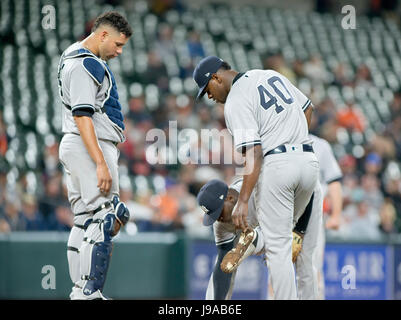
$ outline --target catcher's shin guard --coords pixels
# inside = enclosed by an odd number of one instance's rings
[[[117,202],[116,207],[113,203],[113,210],[106,212],[103,210],[96,214],[92,222],[86,231],[83,244],[81,250],[81,286],[83,289],[84,296],[90,297],[100,295],[100,297],[103,289],[110,261],[112,249],[112,239],[116,234],[116,224],[125,224],[129,217],[129,211],[123,202]],[[95,294],[98,290],[100,293]]]
[[[80,277],[80,264],[79,249],[81,246],[84,236],[85,231],[89,225],[92,221],[92,215],[87,213],[82,213],[74,215],[74,225],[71,229],[67,244],[67,257],[70,277],[73,283],[75,284],[79,281]]]

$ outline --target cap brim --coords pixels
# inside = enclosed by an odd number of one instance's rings
[[[204,226],[209,226],[213,224],[220,216],[224,205],[224,202],[223,202],[220,207],[210,214],[204,214],[203,223]]]
[[[209,81],[206,84],[199,89],[196,99],[199,99],[203,97],[206,92],[205,93],[205,89]]]

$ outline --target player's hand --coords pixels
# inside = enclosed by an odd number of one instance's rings
[[[243,202],[238,200],[238,201],[233,211],[232,218],[232,220],[236,228],[243,230],[243,231],[249,228],[247,221],[248,209],[248,204],[247,202]]]
[[[102,194],[108,194],[111,188],[112,184],[112,179],[111,174],[107,165],[106,162],[97,165],[97,169],[96,170],[98,182],[97,186]]]
[[[340,217],[336,216],[329,216],[329,217],[326,222],[326,226],[325,224],[326,229],[338,230],[340,226],[341,222],[340,221]]]

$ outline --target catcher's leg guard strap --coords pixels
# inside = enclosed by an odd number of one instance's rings
[[[74,227],[71,229],[67,244],[67,257],[70,277],[73,283],[77,283],[80,279],[80,263],[79,248],[81,247],[84,235],[86,229],[92,221],[92,214],[81,214],[74,216]]]
[[[117,222],[114,212],[106,212],[105,214],[100,212],[96,215],[85,233],[84,242],[81,251],[81,276],[83,291],[84,295],[90,295],[98,290],[102,291],[103,289],[110,261],[112,249],[112,241],[114,226]],[[104,214],[104,218],[100,216]]]

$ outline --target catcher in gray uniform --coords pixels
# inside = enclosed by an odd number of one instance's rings
[[[250,197],[247,217],[249,229],[243,232],[235,226],[232,220],[232,212],[238,200],[239,193],[243,182],[243,178],[239,177],[229,186],[222,181],[214,179],[205,184],[198,193],[197,200],[200,207],[205,213],[203,223],[206,226],[213,225],[213,230],[218,254],[214,269],[210,277],[206,293],[206,300],[230,300],[232,296],[237,269],[242,261],[251,255],[259,255],[264,253],[265,249],[263,236],[257,218],[256,202],[255,191]],[[298,256],[301,252],[303,239],[312,211],[312,198],[305,211],[293,229],[292,260],[295,264]],[[304,286],[304,282],[299,282],[300,287]],[[304,267],[296,264],[297,269]]]
[[[106,61],[119,55],[132,33],[131,28],[123,16],[116,12],[107,12],[98,17],[95,22],[91,33],[87,38],[68,47],[61,56],[58,71],[59,92],[63,105],[63,117],[62,130],[64,135],[60,144],[59,157],[65,172],[69,200],[74,216],[74,225],[69,236],[67,252],[70,276],[74,285],[70,295],[70,299],[106,299],[102,293],[112,251],[112,239],[129,219],[129,213],[125,204],[119,201],[118,164],[119,151],[116,144],[126,141],[123,134],[124,124],[115,79]]]

